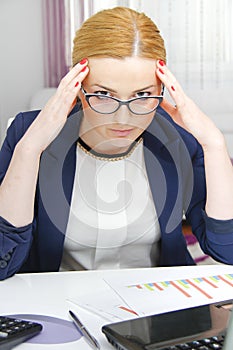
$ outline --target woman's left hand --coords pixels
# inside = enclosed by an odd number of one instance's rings
[[[158,77],[167,89],[170,95],[174,101],[175,105],[173,105],[165,99],[162,100],[161,106],[173,119],[176,123],[185,129],[193,135],[198,141],[202,145],[203,149],[207,149],[209,150],[224,145],[224,140],[223,135],[210,118],[207,117],[197,106],[184,92],[180,85],[164,63],[163,61],[157,61],[157,66],[156,73]]]

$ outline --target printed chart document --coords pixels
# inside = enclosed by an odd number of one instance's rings
[[[83,295],[83,297],[73,298],[72,301],[78,305],[88,309],[94,313],[99,315],[109,321],[125,320],[141,316],[156,314],[189,307],[223,301],[233,299],[233,266],[221,265],[209,265],[200,267],[198,270],[192,267],[165,268],[136,271],[127,274],[117,273],[103,278],[106,285],[106,291],[99,293],[97,292]]]
[[[213,267],[204,269],[200,273],[192,273],[192,269],[187,269],[181,273],[179,269],[169,276],[164,275],[163,278],[155,273],[144,277],[143,273],[137,276],[125,277],[120,280],[110,278],[106,279],[106,283],[124,300],[131,309],[141,316],[150,315],[189,307],[217,302],[233,298],[233,266],[223,266],[217,265]]]

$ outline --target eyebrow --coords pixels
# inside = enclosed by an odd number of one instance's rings
[[[95,86],[111,92],[116,93],[118,92],[116,91],[115,90],[110,88],[103,85],[97,84],[92,84],[91,87],[94,87]],[[154,89],[154,87],[158,87],[158,85],[153,84],[148,86],[147,86],[140,89],[138,89],[132,92],[133,93],[135,93],[146,90],[153,87]]]

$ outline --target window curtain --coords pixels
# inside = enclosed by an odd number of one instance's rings
[[[42,0],[43,29],[44,51],[44,81],[45,87],[57,87],[62,77],[68,72],[70,64],[70,26],[69,10],[67,7],[67,1],[63,0]]]
[[[151,9],[148,2],[145,0],[145,8],[146,12],[151,14],[154,21],[158,24],[166,43],[169,65],[183,85],[187,89],[196,87],[202,90],[209,88],[212,89],[218,89],[230,84],[233,77],[233,69],[232,65],[233,61],[232,38],[233,31],[232,20],[232,0],[178,0],[180,2],[169,0],[157,1],[157,12]],[[162,15],[166,12],[167,16]]]

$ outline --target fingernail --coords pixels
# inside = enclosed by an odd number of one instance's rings
[[[164,61],[160,60],[157,62],[162,66],[166,65],[165,64]]]
[[[87,62],[87,58],[83,58],[79,63],[82,65],[86,63]]]
[[[174,86],[171,86],[171,88],[174,92],[175,90]]]
[[[77,81],[75,85],[76,88],[79,84],[79,81]]]
[[[160,67],[159,70],[163,75],[164,73],[164,72]]]
[[[87,66],[86,66],[80,71],[83,72],[86,70]]]

